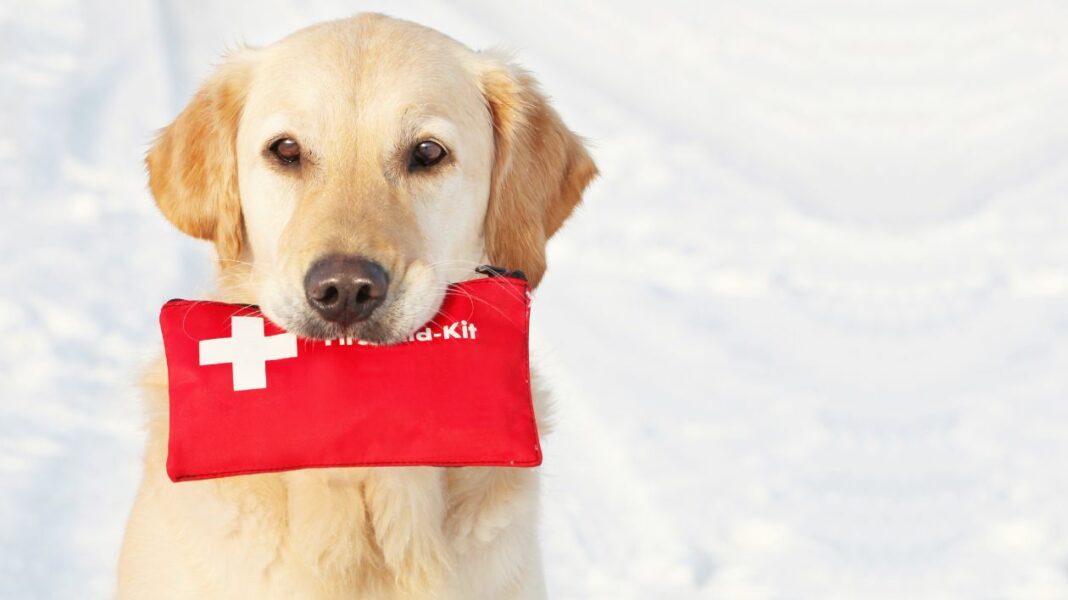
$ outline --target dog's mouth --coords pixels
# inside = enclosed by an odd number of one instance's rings
[[[358,340],[377,345],[389,345],[404,342],[438,313],[445,296],[445,285],[430,277],[415,279],[393,293],[365,319],[347,324],[325,319],[308,304],[305,299],[293,295],[277,294],[273,296],[269,293],[259,307],[269,319],[284,329],[302,338],[316,340]]]
[[[393,302],[376,310],[375,314],[363,321],[345,325],[328,321],[305,310],[291,323],[287,323],[284,328],[302,338],[320,340],[343,340],[356,339],[376,345],[389,345],[405,341],[421,324],[404,324],[396,309],[399,303]]]

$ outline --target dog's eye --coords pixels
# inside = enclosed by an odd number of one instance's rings
[[[412,153],[410,168],[424,168],[433,166],[439,163],[447,154],[445,148],[435,141],[427,141],[421,142],[415,146]]]
[[[301,155],[301,149],[299,143],[291,138],[281,138],[272,143],[268,150],[279,160],[287,164],[293,164],[299,162]]]

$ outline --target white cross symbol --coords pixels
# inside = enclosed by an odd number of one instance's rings
[[[286,333],[269,336],[264,336],[264,320],[260,317],[231,317],[232,334],[231,338],[218,338],[199,341],[199,361],[200,366],[232,363],[233,391],[239,391],[266,388],[266,361],[297,357],[297,340],[294,334]]]

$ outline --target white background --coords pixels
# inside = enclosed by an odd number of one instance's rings
[[[546,443],[544,543],[551,597],[570,599],[1068,599],[1068,6],[1065,2],[885,0],[752,0],[687,4],[573,1],[552,3],[271,1],[250,3],[93,1],[0,3],[0,598],[107,598],[124,521],[138,481],[142,434],[135,372],[157,352],[156,310],[168,297],[199,297],[213,285],[209,248],[172,230],[149,199],[140,160],[153,131],[173,119],[226,46],[267,43],[305,24],[371,8],[422,22],[475,47],[507,46],[538,75],[571,127],[588,137],[603,173],[574,219],[552,243],[550,272],[537,298],[534,327],[558,391],[557,429]]]

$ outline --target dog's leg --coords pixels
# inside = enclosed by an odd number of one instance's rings
[[[373,543],[369,537],[368,516],[361,489],[366,477],[365,471],[358,469],[309,469],[285,474],[288,491],[288,542],[294,556],[323,588],[353,588],[370,582],[354,580],[358,572],[361,579],[370,580],[378,574],[378,561]]]
[[[457,560],[457,581],[458,597],[475,599],[544,598],[537,534],[538,496],[538,472],[528,469],[467,467],[450,470],[447,474],[449,497],[449,511],[446,524],[449,539]]]
[[[364,495],[374,535],[387,568],[392,572],[399,587],[416,593],[425,592],[435,598],[434,590],[440,589],[449,564],[449,551],[445,540],[443,527],[446,511],[443,469],[430,467],[403,467],[399,468],[377,468],[369,471],[364,488]]]

